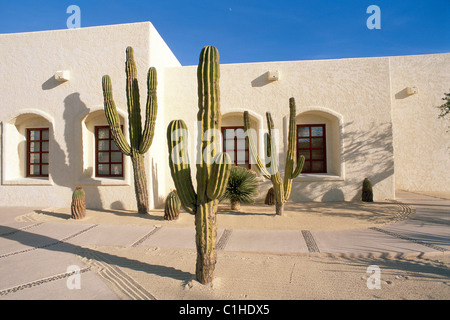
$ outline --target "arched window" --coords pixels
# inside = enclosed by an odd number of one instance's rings
[[[232,109],[222,115],[221,125],[222,139],[222,151],[229,153],[231,159],[236,166],[242,166],[251,169],[251,162],[250,158],[249,147],[245,139],[246,135],[244,131],[243,114],[245,110],[237,109]],[[250,112],[250,123],[252,128],[262,133],[262,117],[254,112]],[[260,143],[261,141],[258,135],[257,140],[258,150],[264,150]]]
[[[80,183],[88,183],[107,185],[111,184],[116,185],[128,184],[129,176],[127,168],[127,159],[119,150],[112,138],[107,120],[105,116],[103,108],[98,107],[98,110],[92,111],[81,119],[82,133],[82,175],[79,180]],[[125,125],[125,119],[119,110],[119,116],[125,136],[126,136]]]
[[[297,132],[297,158],[301,155],[305,155],[305,164],[302,173],[307,174],[325,174],[331,177],[333,176],[343,180],[344,173],[343,152],[343,119],[341,115],[327,108],[315,107],[303,108],[305,110],[296,116]]]
[[[51,146],[53,138],[53,119],[46,114],[38,110],[31,109],[23,110],[15,117],[4,124],[4,130],[2,138],[3,142],[3,150],[2,154],[3,158],[4,169],[2,177],[3,184],[51,184],[50,177],[51,174],[50,165],[52,161]]]

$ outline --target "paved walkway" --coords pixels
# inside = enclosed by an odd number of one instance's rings
[[[102,225],[90,224],[16,222],[15,217],[43,208],[15,208],[0,208],[0,299],[117,299],[117,295],[107,286],[102,278],[81,260],[77,255],[81,248],[90,245],[195,249],[194,228],[171,228],[167,227]],[[329,231],[313,230],[252,230],[218,229],[218,250],[231,251],[298,254],[315,254],[357,256],[389,256],[446,254],[450,249],[450,200],[446,200],[408,192],[397,192],[397,200],[414,208],[417,212],[409,219],[393,224],[373,228]],[[123,286],[140,286],[116,267],[103,265],[98,267],[107,270],[113,280],[120,281]],[[83,281],[82,290],[68,290],[67,282],[77,285],[70,266],[79,266]],[[150,294],[144,290],[138,299],[153,299]],[[141,292],[135,288],[132,292]]]

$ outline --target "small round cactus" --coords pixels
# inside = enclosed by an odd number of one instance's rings
[[[275,203],[275,194],[274,189],[272,186],[268,191],[265,200],[265,204],[268,205],[274,205]]]
[[[177,220],[179,216],[181,205],[180,199],[175,189],[169,193],[169,194],[166,199],[165,204],[164,219],[167,220],[171,221],[173,220]]]
[[[85,193],[81,186],[77,186],[72,196],[71,213],[71,218],[74,219],[83,219],[86,215]]]
[[[373,202],[373,194],[372,185],[368,178],[365,178],[363,182],[362,193],[362,201],[365,202]]]

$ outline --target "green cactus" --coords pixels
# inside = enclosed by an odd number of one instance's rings
[[[199,137],[198,149],[199,161],[197,161],[197,193],[193,187],[187,149],[186,124],[181,120],[175,120],[169,123],[167,135],[169,154],[169,165],[172,177],[183,207],[189,213],[195,215],[197,257],[196,270],[196,279],[203,284],[207,284],[213,280],[216,261],[216,251],[217,231],[216,214],[220,197],[222,196],[226,189],[231,167],[231,159],[227,153],[217,153],[220,139],[217,135],[220,129],[221,121],[219,89],[219,54],[215,47],[207,46],[201,51],[197,73],[198,81],[198,110],[197,118],[201,123],[201,133]]]
[[[272,186],[268,191],[265,198],[265,204],[268,205],[274,205],[275,203],[275,194],[274,189]]]
[[[179,216],[181,205],[181,203],[178,195],[175,189],[169,193],[169,194],[166,199],[165,204],[164,219],[167,220],[171,221],[173,220],[177,220]]]
[[[365,202],[373,202],[373,192],[372,185],[369,179],[367,178],[366,177],[363,181],[362,192],[362,201]]]
[[[248,112],[244,112],[244,126],[251,153],[256,162],[257,167],[263,176],[272,182],[275,193],[276,215],[283,215],[285,202],[289,199],[292,188],[292,180],[300,174],[304,164],[305,160],[304,156],[301,156],[294,170],[295,157],[296,135],[296,126],[295,117],[296,113],[295,98],[289,98],[290,115],[289,120],[288,145],[285,166],[284,182],[282,179],[278,169],[278,155],[276,152],[275,138],[273,133],[274,127],[273,121],[270,112],[266,113],[268,129],[268,134],[266,134],[266,144],[267,156],[271,161],[265,165],[261,161],[257,151],[256,146],[250,131],[250,122]]]
[[[137,202],[138,212],[142,214],[148,213],[149,207],[147,184],[144,162],[144,155],[148,150],[152,143],[154,134],[157,111],[157,97],[156,93],[157,81],[157,73],[154,67],[149,68],[148,72],[147,87],[148,91],[146,109],[146,116],[144,130],[142,131],[139,88],[137,78],[137,73],[133,50],[130,46],[126,48],[126,89],[129,124],[129,130],[130,144],[127,142],[121,129],[120,120],[113,98],[111,79],[108,75],[103,76],[102,81],[105,114],[110,127],[112,137],[122,153],[131,158],[132,162],[134,177],[135,193]]]
[[[81,186],[77,186],[72,196],[71,211],[71,218],[74,219],[83,219],[86,215],[85,193]]]

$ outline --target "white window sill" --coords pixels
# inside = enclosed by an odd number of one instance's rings
[[[53,181],[52,181],[47,178],[20,178],[18,179],[5,180],[1,183],[4,185],[12,185],[37,186],[52,186],[54,185]]]
[[[321,174],[305,173],[301,173],[298,177],[294,179],[295,181],[304,182],[315,182],[336,181],[343,181],[345,180],[344,176],[342,176],[331,174],[327,174],[323,173]]]
[[[124,178],[101,178],[97,177],[99,178],[93,178],[81,179],[77,181],[77,184],[82,185],[106,186],[130,186],[130,182]]]

